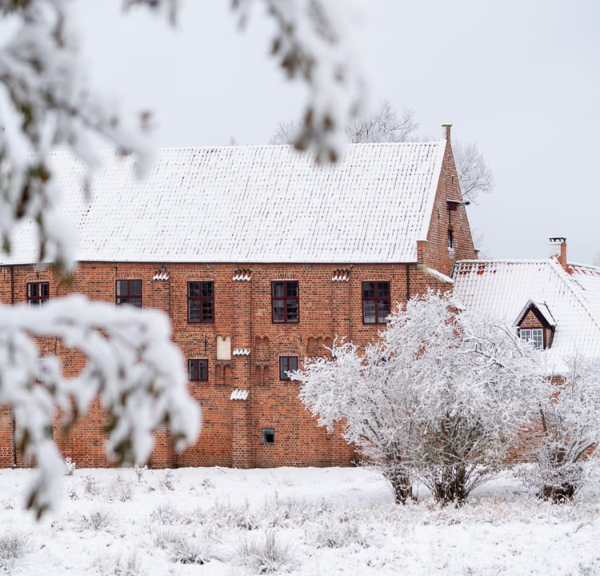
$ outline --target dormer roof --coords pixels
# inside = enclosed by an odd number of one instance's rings
[[[522,323],[529,312],[532,312],[540,322],[543,327],[554,330],[556,327],[556,323],[546,303],[542,303],[529,300],[520,313],[514,323],[514,326],[519,327]]]

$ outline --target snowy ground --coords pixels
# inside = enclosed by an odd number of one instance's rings
[[[600,573],[600,490],[593,486],[574,504],[558,506],[539,501],[510,475],[481,488],[463,509],[439,508],[423,492],[421,503],[397,507],[386,484],[377,473],[363,469],[292,469],[234,470],[219,468],[156,471],[114,470],[76,470],[73,476],[65,477],[66,491],[62,509],[38,524],[21,509],[23,489],[29,470],[0,470],[0,572],[47,576],[71,574],[131,576],[242,575],[272,572],[314,576],[403,574],[418,575],[594,575]]]

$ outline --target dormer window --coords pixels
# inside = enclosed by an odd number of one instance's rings
[[[556,323],[548,307],[545,303],[538,303],[530,300],[525,306],[519,315],[515,323],[519,336],[522,341],[531,343],[535,349],[541,350],[551,348],[556,330]]]

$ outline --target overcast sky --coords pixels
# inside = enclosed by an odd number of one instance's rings
[[[496,190],[468,209],[474,235],[483,234],[483,247],[493,258],[546,258],[548,236],[567,236],[570,261],[589,263],[600,250],[600,192],[597,174],[600,157],[600,2],[596,0],[506,0],[494,3],[477,0],[370,0],[363,50],[378,98],[387,98],[397,110],[414,109],[423,132],[439,138],[441,123],[453,123],[453,137],[464,142],[476,142],[494,173]],[[156,116],[155,144],[160,147],[227,145],[233,137],[240,144],[267,144],[278,121],[300,117],[306,88],[287,82],[268,55],[271,28],[258,2],[247,29],[240,34],[228,0],[183,0],[179,26],[173,31],[163,20],[139,10],[122,16],[119,0],[80,0],[78,10],[84,33],[84,46],[93,83],[129,110],[153,110]]]

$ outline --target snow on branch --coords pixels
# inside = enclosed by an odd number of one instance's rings
[[[345,127],[368,110],[368,84],[366,72],[361,65],[360,55],[356,48],[362,17],[362,0],[348,0],[341,2],[334,0],[263,0],[269,15],[276,24],[276,31],[270,51],[290,79],[301,79],[309,86],[309,96],[305,113],[299,129],[295,133],[293,142],[298,149],[314,151],[318,162],[334,162],[340,157],[346,146]],[[257,0],[233,0],[233,5],[241,14],[243,22],[246,18],[249,6]]]
[[[37,471],[27,495],[27,505],[39,516],[56,505],[61,491],[62,459],[54,442],[47,437],[46,430],[54,424],[56,405],[66,413],[64,424],[67,428],[88,409],[94,398],[99,397],[108,417],[108,450],[121,463],[143,463],[150,456],[153,446],[152,429],[170,423],[176,447],[179,451],[197,438],[199,431],[199,407],[187,393],[187,380],[180,352],[171,341],[171,327],[163,312],[89,301],[82,296],[76,295],[49,301],[40,307],[17,306],[0,308],[0,401],[13,407],[17,425],[17,438],[25,456],[35,457]],[[49,338],[65,348],[81,352],[85,358],[83,370],[70,376],[66,374],[59,354],[42,355],[39,342]]]

